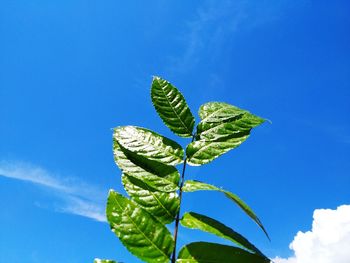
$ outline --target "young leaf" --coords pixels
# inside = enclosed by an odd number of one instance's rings
[[[117,142],[124,148],[139,155],[151,160],[157,161],[169,165],[175,165],[179,164],[183,162],[184,152],[181,146],[177,143],[169,139],[149,130],[143,128],[132,126],[122,126],[114,129],[114,137]]]
[[[182,226],[193,229],[198,229],[207,232],[211,233],[218,236],[229,240],[240,246],[264,257],[265,257],[260,250],[259,250],[244,237],[230,228],[218,221],[204,215],[198,214],[193,212],[189,212],[184,214],[180,222]]]
[[[226,103],[220,102],[209,102],[200,106],[198,113],[201,119],[202,120],[206,120],[212,122],[222,122],[231,119],[231,118],[239,115],[246,112],[246,111],[232,105]]]
[[[153,104],[157,112],[165,124],[176,134],[182,137],[191,137],[193,130],[195,121],[193,116],[182,94],[171,84],[167,81],[158,77],[154,77],[153,79],[151,91],[151,96]]]
[[[177,263],[237,263],[269,263],[270,260],[255,254],[250,253],[245,250],[235,247],[212,243],[202,242],[195,242],[187,245],[183,247],[180,251],[178,256]]]
[[[121,170],[126,174],[141,180],[145,183],[150,187],[156,190],[166,192],[170,192],[178,190],[179,173],[175,167],[166,165],[155,161],[149,160],[147,158],[140,156],[125,149],[121,147],[114,138],[113,148],[114,156],[115,161]]]
[[[186,153],[189,165],[199,165],[211,162],[214,159],[228,151],[237,147],[247,139],[252,128],[256,127],[265,121],[265,120],[246,111],[225,103],[217,102],[210,102],[200,106],[199,114],[202,120],[197,126],[196,141],[187,146]]]
[[[197,136],[200,140],[215,141],[222,141],[234,137],[236,138],[250,133],[251,129],[263,123],[265,120],[261,118],[251,114],[248,112],[246,112],[241,114],[234,116],[231,120],[223,122],[210,122],[204,120],[198,124],[197,129]]]
[[[237,147],[241,144],[247,139],[249,135],[246,135],[241,137],[236,138],[232,138],[225,141],[207,141],[203,140],[195,141],[189,144],[186,149],[187,163],[193,166],[197,166],[208,163],[220,156],[228,151]]]
[[[180,203],[178,195],[176,192],[163,192],[155,191],[146,184],[139,180],[133,177],[127,175],[123,175],[122,180],[124,187],[127,192],[132,199],[134,201],[139,204],[142,208],[151,214],[164,224],[167,224],[173,222],[179,209]]]
[[[113,232],[116,234],[127,249],[136,256],[146,262],[168,262],[174,246],[174,241],[171,234],[165,226],[133,202],[112,190],[109,193],[107,204],[107,218]]]
[[[100,259],[96,258],[94,261],[94,263],[117,263],[117,261],[111,260]]]
[[[236,195],[230,192],[217,187],[212,185],[197,181],[189,180],[187,182],[186,180],[182,189],[185,192],[191,192],[203,190],[211,190],[218,191],[224,193],[226,197],[227,197],[239,206],[250,218],[256,222],[263,231],[269,240],[269,237],[267,233],[267,232],[262,224],[260,220],[249,206],[242,200]]]

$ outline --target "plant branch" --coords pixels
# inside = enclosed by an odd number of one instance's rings
[[[175,221],[174,236],[174,250],[173,250],[171,262],[174,263],[175,263],[176,259],[176,252],[177,238],[179,222],[180,217],[180,213],[182,197],[182,190],[184,183],[186,166],[187,162],[187,157],[186,157],[183,164],[181,179],[179,190],[179,209],[177,213]],[[192,139],[192,143],[194,141],[195,137],[195,135],[193,135]]]

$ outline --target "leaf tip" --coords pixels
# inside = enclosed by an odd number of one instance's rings
[[[153,75],[152,77],[152,81],[158,80],[161,79],[159,76]]]
[[[273,124],[271,120],[269,119],[263,119],[270,124]]]
[[[110,197],[110,195],[115,193],[114,188],[113,190],[112,188],[108,190],[108,194]]]

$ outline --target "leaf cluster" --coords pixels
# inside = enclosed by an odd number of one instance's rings
[[[189,180],[185,181],[185,165],[197,166],[209,163],[223,154],[239,146],[248,138],[252,129],[266,120],[232,105],[220,102],[210,102],[201,106],[199,110],[200,121],[195,128],[195,119],[183,96],[175,86],[160,77],[154,77],[152,82],[151,97],[154,107],[166,126],[178,136],[192,139],[185,150],[176,142],[148,129],[134,126],[124,126],[115,128],[113,135],[113,152],[115,161],[122,172],[121,179],[129,198],[111,189],[109,193],[106,212],[111,229],[130,252],[145,262],[176,262],[180,263],[195,262],[202,263],[241,262],[260,263],[271,262],[266,256],[243,236],[217,220],[194,212],[185,212],[180,219],[180,208],[182,192],[207,191],[215,191],[221,193],[234,203],[268,235],[260,220],[250,207],[234,193],[203,182]],[[184,227],[207,232],[232,242],[234,246],[230,246],[205,242],[196,242],[185,245],[175,256],[178,226],[179,222]],[[173,237],[166,225],[175,222],[175,232]],[[176,167],[181,164],[183,168],[182,177]],[[115,262],[113,261],[96,259],[95,262]]]

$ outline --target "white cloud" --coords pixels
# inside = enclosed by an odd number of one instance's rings
[[[52,173],[41,167],[22,162],[18,162],[0,161],[0,176],[29,182],[43,186],[51,190],[50,192],[56,196],[58,196],[62,204],[55,208],[56,211],[78,215],[82,216],[102,222],[106,221],[104,210],[104,203],[107,192],[105,192],[76,178],[59,176]]]
[[[293,257],[286,259],[278,257],[277,257],[273,259],[273,262],[278,263],[297,263],[296,259],[297,258]]]
[[[313,216],[312,231],[303,232],[299,231],[290,245],[290,247],[294,252],[294,256],[287,259],[283,259],[278,257],[272,260],[276,263],[315,263],[313,262],[322,263],[350,263],[350,205],[341,205],[336,210],[326,209],[315,209]]]
[[[94,219],[101,222],[106,222],[106,218],[104,212],[104,207],[102,204],[98,204],[95,202],[84,200],[80,198],[72,196],[71,196],[66,199],[67,201],[64,207],[58,208],[58,211],[68,213],[70,213],[90,218]]]
[[[0,166],[0,175],[10,178],[27,181],[66,192],[69,191],[69,188],[56,179],[45,170],[40,167],[31,165],[27,163],[21,162],[13,162],[1,161]]]

